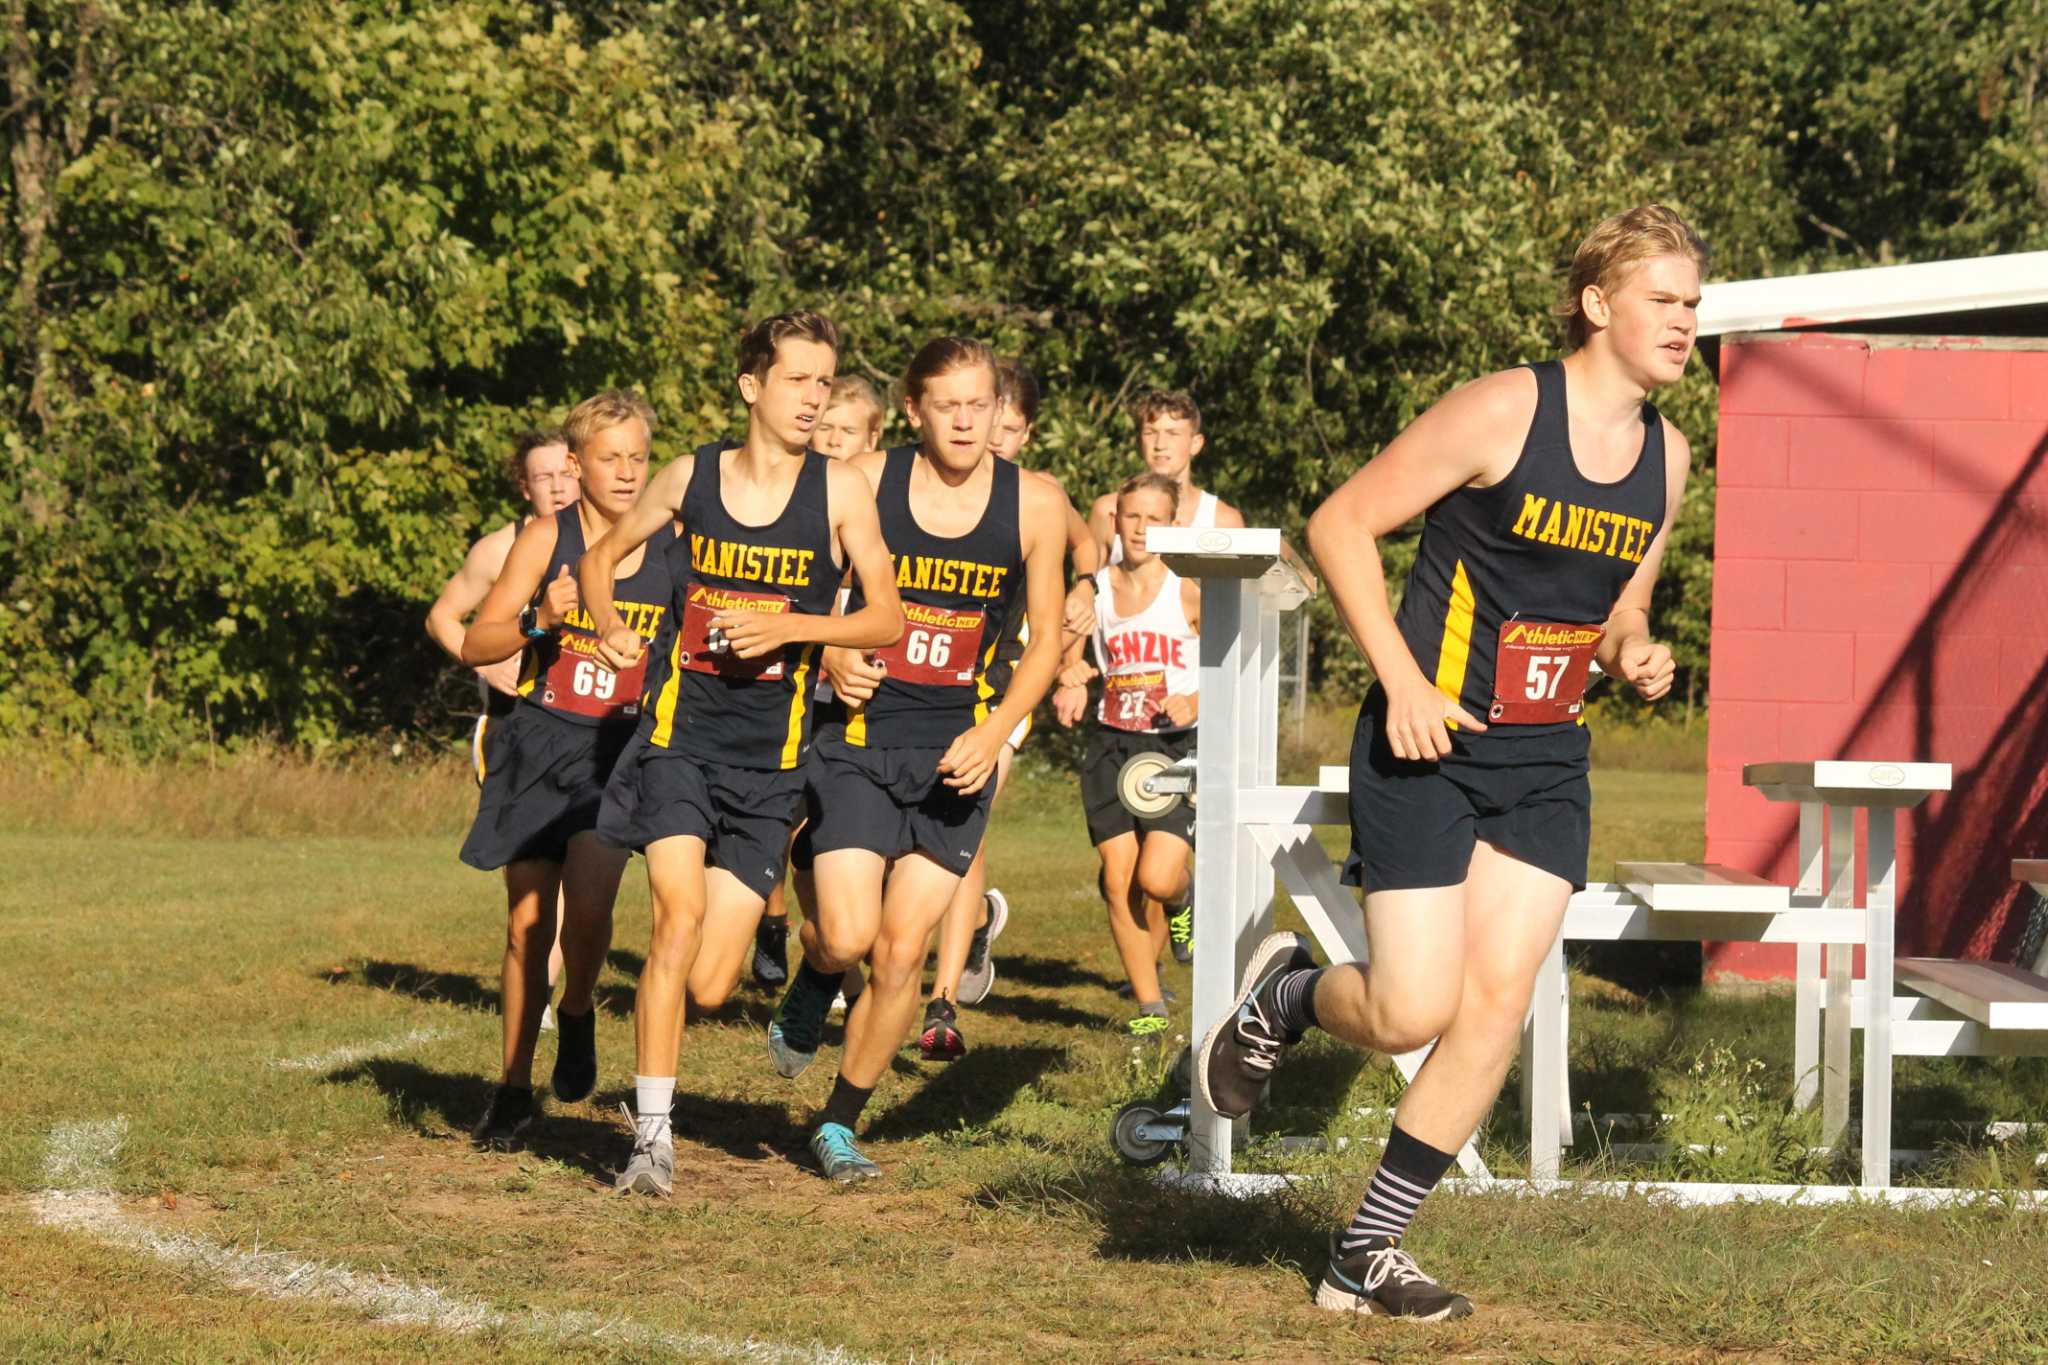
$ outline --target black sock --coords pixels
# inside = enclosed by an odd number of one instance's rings
[[[843,973],[826,974],[815,969],[806,958],[802,958],[798,967],[798,978],[807,990],[822,995],[828,1002],[840,992]]]
[[[872,1087],[859,1087],[852,1084],[842,1075],[836,1078],[832,1093],[819,1118],[819,1125],[830,1123],[840,1124],[851,1131],[872,1094]]]
[[[1284,1030],[1291,1041],[1297,1041],[1307,1029],[1318,1026],[1315,1010],[1315,989],[1326,967],[1288,972],[1277,977],[1270,988],[1269,998],[1274,1023]]]
[[[1454,1154],[1442,1152],[1416,1139],[1396,1124],[1391,1130],[1381,1162],[1365,1196],[1339,1241],[1339,1255],[1346,1255],[1363,1247],[1384,1245],[1400,1239],[1423,1199],[1436,1187],[1454,1160]]]

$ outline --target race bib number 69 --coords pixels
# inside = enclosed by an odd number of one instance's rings
[[[1595,652],[1605,632],[1603,627],[1538,622],[1515,618],[1503,624],[1499,633],[1495,671],[1495,691],[1487,719],[1497,724],[1538,724],[1573,720],[1581,715]]]

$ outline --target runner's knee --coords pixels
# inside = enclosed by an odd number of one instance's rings
[[[1447,989],[1423,986],[1380,990],[1382,982],[1376,978],[1372,995],[1368,1003],[1368,1030],[1376,1046],[1389,1053],[1404,1053],[1423,1046],[1442,1035],[1459,1013],[1462,993],[1456,984]]]
[[[929,935],[918,938],[884,936],[875,943],[870,959],[870,985],[886,990],[899,988],[906,982],[914,982],[921,976],[928,949]]]

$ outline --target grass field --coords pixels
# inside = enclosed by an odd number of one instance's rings
[[[598,1100],[553,1110],[532,1152],[476,1154],[463,1135],[487,1099],[497,1051],[498,884],[453,857],[470,797],[452,764],[276,781],[234,768],[128,774],[14,769],[0,774],[1,852],[17,873],[0,934],[9,983],[0,1038],[0,1358],[198,1360],[690,1359],[1287,1360],[1326,1358],[1563,1360],[1916,1358],[1975,1360],[2048,1356],[2048,1217],[1999,1203],[1932,1214],[1863,1207],[1674,1209],[1638,1199],[1443,1197],[1428,1205],[1410,1241],[1424,1264],[1481,1305],[1469,1322],[1430,1328],[1337,1318],[1309,1305],[1327,1228],[1357,1198],[1396,1086],[1385,1064],[1312,1039],[1277,1079],[1257,1131],[1349,1139],[1343,1148],[1291,1159],[1305,1177],[1286,1197],[1245,1202],[1164,1190],[1112,1157],[1105,1130],[1117,1105],[1157,1091],[1180,1037],[1132,1045],[1071,782],[1040,771],[1018,786],[992,834],[993,865],[1016,910],[992,1000],[962,1016],[970,1054],[945,1070],[904,1057],[876,1092],[866,1132],[885,1179],[842,1193],[800,1164],[806,1120],[831,1087],[833,1052],[795,1083],[771,1074],[760,1040],[772,999],[751,987],[687,1035],[677,1111],[679,1181],[673,1202],[615,1199],[604,1182],[625,1151],[633,983],[648,929],[643,874],[631,868],[600,1001]],[[1680,1138],[1733,1114],[1736,1136],[1686,1172],[1724,1179],[1805,1177],[1802,1122],[1788,1117],[1789,1002],[1718,994],[1641,995],[1581,973],[1574,1016],[1574,1095],[1599,1110],[1664,1110]],[[1702,782],[1683,774],[1613,771],[1597,779],[1595,875],[1617,856],[1698,856]],[[2048,1121],[2048,1062],[1901,1061],[1901,1119]],[[2029,1153],[1963,1151],[1923,1180],[2032,1187]],[[1496,1172],[1522,1168],[1512,1084],[1483,1141]],[[1580,1171],[1613,1164],[1597,1147],[1579,1149]]]

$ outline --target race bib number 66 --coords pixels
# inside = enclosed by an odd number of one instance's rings
[[[876,653],[890,677],[904,683],[932,686],[962,686],[974,682],[985,629],[984,612],[905,602],[903,606],[906,628],[896,643]]]
[[[1538,622],[1515,618],[1501,626],[1496,657],[1494,698],[1489,709],[1488,721],[1500,724],[1538,724],[1573,720],[1581,715],[1595,652],[1605,632],[1603,627]]]

